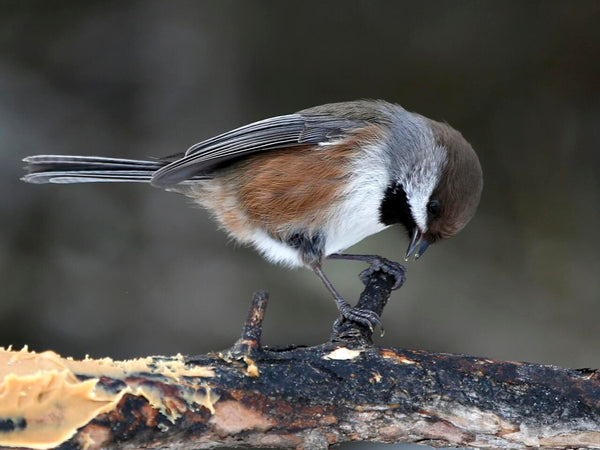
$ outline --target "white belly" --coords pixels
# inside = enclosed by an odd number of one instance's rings
[[[327,224],[323,229],[325,240],[324,256],[334,253],[339,253],[370,235],[380,232],[388,227],[379,221],[380,213],[379,209],[386,189],[389,184],[389,176],[385,167],[385,160],[371,157],[367,158],[366,151],[364,157],[354,162],[353,174],[342,199],[332,210]],[[250,239],[254,247],[270,261],[292,267],[302,266],[303,264],[298,251],[286,244],[271,237],[267,233],[256,229]],[[379,156],[380,152],[375,151]]]

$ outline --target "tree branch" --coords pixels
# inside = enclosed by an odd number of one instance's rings
[[[537,446],[559,448],[600,447],[600,372],[588,369],[576,370],[518,362],[495,361],[467,356],[375,347],[371,343],[371,331],[353,322],[337,322],[330,341],[315,347],[263,348],[259,342],[268,293],[256,293],[241,338],[228,351],[191,357],[152,357],[131,361],[91,360],[75,361],[62,358],[51,352],[39,353],[4,351],[10,360],[0,358],[0,445],[45,446],[63,444],[64,448],[96,448],[116,446],[120,448],[210,448],[220,446],[273,447],[316,449],[351,440],[425,443],[435,446],[510,448]],[[367,284],[358,305],[380,313],[398,279],[379,266],[362,277]],[[32,372],[62,374],[62,381],[43,382],[30,403],[36,408],[10,408],[11,392],[29,392],[15,381]],[[84,400],[93,401],[90,412],[75,414],[75,420],[68,420],[70,410]],[[62,432],[44,437],[42,431],[47,428]],[[35,361],[34,368],[25,369],[25,361]],[[20,396],[21,405],[27,404],[28,396]],[[54,402],[43,403],[50,395]]]

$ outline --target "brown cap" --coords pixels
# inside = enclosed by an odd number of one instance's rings
[[[467,224],[474,214],[479,203],[483,185],[482,169],[476,154],[471,146],[458,131],[446,124],[426,119],[434,134],[436,144],[447,149],[447,160],[438,183],[429,200],[439,201],[439,212],[433,216],[429,218],[427,231],[423,237],[430,242],[434,242],[442,238],[450,237],[458,232]]]

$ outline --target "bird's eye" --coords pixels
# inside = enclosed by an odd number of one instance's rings
[[[437,200],[432,200],[427,203],[427,210],[430,215],[436,218],[440,217],[440,202]]]

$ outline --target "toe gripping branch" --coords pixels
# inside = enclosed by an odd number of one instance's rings
[[[361,272],[359,276],[365,287],[359,298],[356,308],[373,312],[381,316],[390,296],[392,291],[401,287],[405,281],[405,268],[400,264],[380,257],[376,257],[369,261],[370,267]],[[366,326],[356,322],[348,320],[344,318],[339,318],[333,325],[332,333],[330,339],[332,342],[349,341],[354,341],[362,345],[368,345],[372,344],[372,338],[373,330]],[[383,328],[381,333],[383,336]]]
[[[373,312],[380,316],[393,290],[400,288],[405,280],[405,269],[401,264],[380,258],[370,261],[370,266],[359,275],[365,286],[356,307]],[[229,351],[229,356],[238,359],[245,358],[259,358],[264,350],[261,343],[262,325],[269,295],[266,291],[259,291],[254,294],[246,322],[240,338]],[[373,330],[367,326],[341,317],[334,323],[330,341],[334,343],[344,342],[346,344],[368,345],[372,344],[372,338]]]

